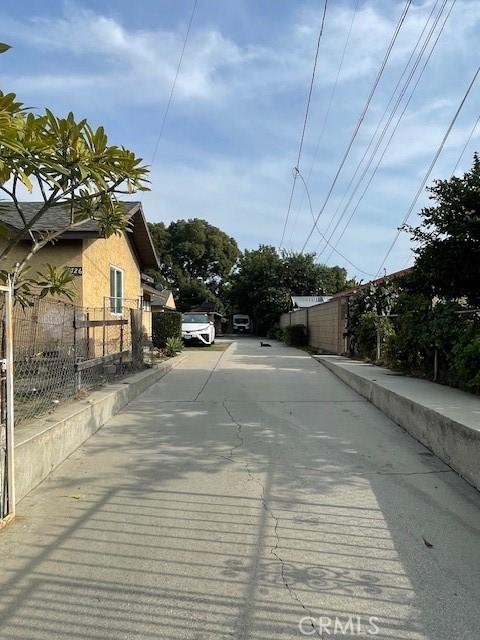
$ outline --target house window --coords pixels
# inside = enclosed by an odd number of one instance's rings
[[[149,294],[144,294],[142,302],[142,307],[143,311],[148,312],[152,311],[151,310],[151,299]]]
[[[123,270],[114,266],[110,266],[110,308],[112,313],[122,314],[123,309],[124,283],[124,274]]]

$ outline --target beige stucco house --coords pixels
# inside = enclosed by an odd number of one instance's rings
[[[149,336],[151,329],[150,294],[143,289],[149,286],[142,281],[142,272],[147,269],[155,269],[159,267],[158,260],[140,202],[123,202],[121,204],[131,224],[130,230],[105,238],[97,227],[94,221],[88,221],[63,234],[58,241],[41,249],[29,262],[33,271],[43,271],[47,263],[60,267],[68,267],[75,276],[74,284],[76,293],[74,304],[87,308],[96,309],[105,307],[114,312],[125,304],[129,306],[142,305],[144,329]],[[68,221],[68,212],[66,208],[58,207],[50,210],[33,228],[34,233],[64,228]],[[18,213],[13,204],[6,207],[3,202],[1,220],[14,231],[23,228]],[[29,244],[24,242],[2,267],[11,268],[28,250]],[[35,214],[43,203],[30,202],[21,204],[21,208],[28,222]]]
[[[159,312],[167,310],[171,311],[176,310],[176,305],[172,290],[167,289],[157,290],[152,291],[151,302],[151,306],[152,312]]]

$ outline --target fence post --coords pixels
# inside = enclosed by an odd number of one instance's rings
[[[74,389],[75,395],[78,394],[81,388],[81,372],[77,368],[77,364],[79,360],[78,354],[78,350],[77,331],[78,330],[76,321],[77,317],[77,312],[75,307],[74,312],[74,319],[73,323],[74,331],[73,335],[74,351]],[[87,318],[88,320],[88,313]]]
[[[102,316],[103,323],[102,330],[103,328],[102,337],[102,357],[105,356],[106,335],[106,328],[105,324],[106,316],[106,298],[104,298],[104,302]]]
[[[142,310],[132,308],[130,311],[131,339],[132,351],[132,364],[135,369],[140,368],[143,364],[143,352],[142,329]]]
[[[7,399],[6,410],[6,432],[7,438],[6,447],[6,451],[8,494],[8,518],[12,520],[15,516],[15,485],[14,462],[14,385],[13,368],[14,364],[13,341],[13,288],[9,277],[5,301],[6,356],[6,395]]]
[[[90,356],[90,329],[87,323],[86,333],[86,359],[88,360]],[[88,311],[86,314],[86,318],[87,322],[90,320],[90,314]]]
[[[120,326],[120,352],[123,352],[124,336],[124,326],[122,323]],[[119,373],[121,376],[123,369],[123,358],[124,357],[120,356],[119,363]],[[125,315],[125,313],[123,313],[122,318],[122,320]]]
[[[376,358],[377,362],[380,361],[381,357],[381,336],[380,327],[381,326],[377,325],[376,332]]]

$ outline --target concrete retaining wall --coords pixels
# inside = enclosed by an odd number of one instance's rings
[[[382,378],[392,374],[378,367],[370,367],[367,375],[356,373],[359,364],[345,359],[326,357],[318,357],[318,360],[338,377],[375,406],[433,452],[442,460],[480,491],[480,399],[455,389],[446,388],[431,382],[406,378],[388,379],[384,382]]]
[[[116,384],[107,386],[90,394],[87,400],[71,402],[59,408],[54,415],[17,427],[15,431],[15,486],[17,502],[25,496],[114,415],[149,387],[159,380],[186,357],[178,356],[155,367],[133,375]]]

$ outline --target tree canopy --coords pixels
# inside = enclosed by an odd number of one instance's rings
[[[346,269],[337,266],[329,267],[327,265],[315,263],[315,253],[309,253],[305,254],[292,252],[283,252],[281,256],[282,268],[282,272],[281,276],[283,285],[291,294],[302,295],[311,295],[332,294],[346,287]]]
[[[73,295],[70,285],[72,277],[67,269],[59,270],[47,264],[46,272],[33,277],[27,275],[28,261],[45,246],[87,220],[94,220],[105,236],[124,231],[128,226],[128,220],[117,199],[118,194],[129,194],[147,189],[148,169],[134,153],[125,148],[110,144],[103,127],[93,129],[85,119],[77,120],[72,112],[65,117],[59,117],[46,108],[43,114],[37,114],[24,107],[15,94],[0,92],[0,190],[14,206],[23,225],[18,231],[12,232],[1,221],[2,207],[5,203],[0,202],[0,234],[8,239],[0,252],[0,265],[5,265],[0,274],[3,280],[11,277],[20,300],[26,301],[33,290],[38,289],[42,293]],[[47,224],[40,234],[42,218],[61,207],[67,207],[70,215],[67,223],[50,231]],[[31,192],[35,189],[41,196],[42,204],[34,216],[29,219],[22,208],[21,191]],[[28,249],[13,271],[8,259],[14,249],[26,242]],[[0,54],[11,48],[0,42]]]
[[[252,316],[256,330],[262,333],[274,325],[280,314],[288,308],[290,294],[307,295],[331,294],[346,287],[346,273],[344,269],[315,263],[315,254],[302,254],[286,252],[279,254],[274,246],[262,245],[256,250],[247,250],[240,259],[232,279],[231,298],[233,307]]]
[[[222,308],[223,303],[222,289],[228,281],[240,253],[236,241],[218,228],[201,219],[196,218],[187,220],[178,220],[170,223],[167,228],[163,223],[150,223],[151,235],[161,262],[160,271],[152,274],[157,281],[172,288],[177,295],[181,309],[188,309],[205,301],[215,301]]]
[[[429,295],[452,300],[465,298],[470,304],[478,306],[480,301],[480,158],[475,154],[472,168],[461,177],[452,177],[446,180],[436,180],[428,190],[434,205],[422,209],[420,226],[407,228],[418,245],[415,250],[416,261],[411,280],[416,288]]]

